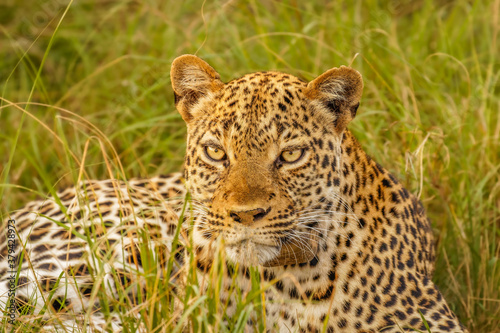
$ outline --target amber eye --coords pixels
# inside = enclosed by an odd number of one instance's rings
[[[220,148],[211,146],[206,146],[205,149],[206,156],[215,161],[221,161],[226,159],[226,155],[224,151]]]
[[[291,150],[286,150],[281,153],[281,158],[284,162],[291,163],[297,162],[302,156],[304,151],[304,149],[295,149]]]

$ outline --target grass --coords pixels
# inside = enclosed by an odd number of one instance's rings
[[[350,126],[367,152],[404,182],[409,189],[420,196],[432,221],[438,241],[438,267],[434,279],[452,308],[472,332],[500,332],[500,128],[499,53],[500,1],[364,1],[197,1],[95,1],[27,0],[22,2],[4,1],[0,6],[0,186],[0,211],[4,215],[31,200],[53,194],[56,190],[75,183],[80,176],[91,179],[146,177],[179,169],[183,159],[185,132],[182,120],[175,110],[169,78],[170,63],[177,55],[195,52],[215,67],[226,81],[252,71],[273,69],[288,72],[309,80],[331,67],[350,64],[362,73],[365,83],[364,95],[357,117]],[[194,282],[186,290],[190,302],[200,302],[187,317],[198,332],[208,330],[209,325],[223,327],[217,314],[216,290],[201,298]],[[232,324],[237,327],[260,303],[243,299],[239,315]],[[147,316],[152,327],[171,314],[159,312],[162,317]],[[161,295],[166,286],[157,286],[147,296]]]

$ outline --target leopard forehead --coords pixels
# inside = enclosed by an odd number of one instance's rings
[[[237,122],[241,125],[256,127],[260,125],[263,126],[267,125],[269,121],[273,120],[278,123],[282,120],[291,120],[293,117],[298,118],[299,114],[304,112],[307,106],[305,97],[303,92],[306,87],[306,83],[293,76],[287,74],[276,72],[256,72],[231,81],[222,88],[214,98],[209,117],[216,122],[218,119],[226,129],[232,124]]]
[[[265,103],[269,102],[273,105],[273,102],[280,103],[283,101],[289,106],[293,105],[294,98],[303,99],[302,91],[306,88],[306,83],[291,75],[278,72],[256,72],[231,81],[225,85],[221,92],[221,99],[225,105],[237,102],[243,102],[248,109],[254,103],[258,102]],[[262,98],[262,101],[256,101],[257,98]]]
[[[323,115],[315,111],[314,107],[304,93],[307,83],[292,75],[278,72],[256,72],[231,81],[226,84],[209,100],[199,104],[194,108],[203,110],[202,116],[198,117],[193,127],[188,125],[188,141],[193,144],[199,144],[203,137],[206,141],[212,138],[218,141],[225,149],[234,150],[234,154],[240,154],[244,149],[249,156],[264,153],[268,147],[284,141],[301,145],[305,145],[307,140],[315,136],[328,131]]]

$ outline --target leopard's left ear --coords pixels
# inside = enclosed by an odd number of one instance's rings
[[[220,79],[219,74],[207,63],[198,57],[193,55],[183,55],[178,57],[173,61],[171,69],[171,80],[175,98],[175,102],[177,109],[185,121],[188,122],[197,116],[198,111],[196,107],[199,101],[203,98],[207,97],[209,98],[225,84]]]
[[[320,110],[326,114],[328,119],[332,119],[334,127],[338,133],[342,132],[350,121],[355,117],[359,104],[360,99],[362,95],[363,83],[361,74],[355,70],[349,67],[342,66],[339,68],[334,68],[329,70],[310,82],[309,82],[305,91],[305,96],[310,99],[315,108]]]

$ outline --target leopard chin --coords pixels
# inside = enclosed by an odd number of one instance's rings
[[[240,241],[225,245],[225,250],[227,257],[231,262],[249,266],[253,266],[260,265],[266,267],[272,267],[288,265],[294,265],[308,262],[314,259],[318,251],[318,244],[316,238],[310,238],[307,245],[294,243],[284,244],[279,246],[273,245],[269,245],[257,242],[251,239],[244,239]]]
[[[280,247],[268,245],[257,243],[251,240],[244,240],[236,244],[226,245],[225,250],[226,250],[227,258],[232,262],[236,264],[237,263],[244,265],[256,266],[257,265],[263,265],[274,260],[279,257],[280,251]]]

